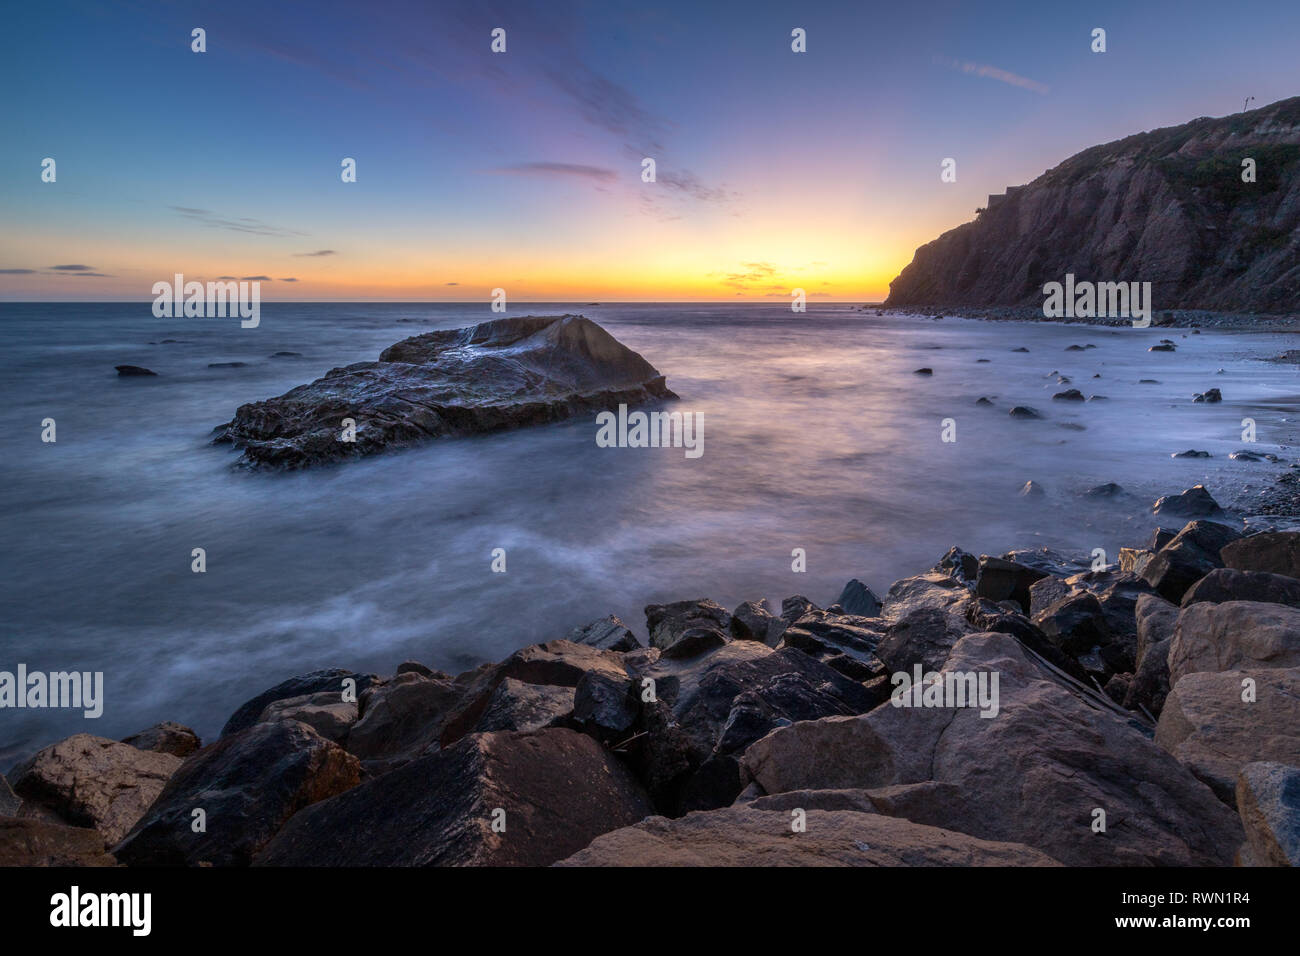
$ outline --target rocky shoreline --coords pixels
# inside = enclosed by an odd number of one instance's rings
[[[0,865],[422,866],[427,865],[869,865],[1166,866],[1297,865],[1300,847],[1300,531],[1257,531],[1226,514],[1205,488],[1197,486],[1153,504],[1162,529],[1106,567],[1043,550],[976,556],[953,547],[931,570],[895,582],[881,598],[856,579],[825,609],[797,594],[781,605],[751,600],[730,611],[705,598],[646,607],[646,643],[612,615],[455,676],[409,660],[387,678],[335,668],[291,678],[250,698],[207,745],[179,723],[163,723],[119,742],[82,733],[49,746],[0,779]]]
[[[960,318],[993,322],[1033,322],[1088,325],[1132,329],[1132,318],[1088,317],[1045,317],[1042,308],[1026,306],[977,307],[902,306],[863,305],[855,311],[879,314],[896,314],[939,320],[945,318]],[[1300,315],[1292,313],[1266,314],[1184,309],[1172,310],[1159,310],[1151,317],[1151,327],[1197,329],[1211,329],[1217,331],[1267,333],[1300,333]],[[1276,360],[1287,361],[1285,353]]]

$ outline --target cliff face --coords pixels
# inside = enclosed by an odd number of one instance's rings
[[[1220,119],[1200,118],[1183,125],[1135,135],[1081,152],[1026,185],[990,198],[990,208],[917,250],[912,261],[891,284],[886,306],[1025,306],[1043,303],[1043,284],[1073,273],[1079,281],[1151,282],[1154,307],[1229,311],[1300,312],[1300,96]],[[1242,159],[1256,160],[1256,182],[1242,182]]]

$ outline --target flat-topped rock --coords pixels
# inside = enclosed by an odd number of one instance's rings
[[[593,322],[580,315],[509,317],[462,329],[435,331],[403,340],[383,351],[378,360],[332,369],[323,377],[273,398],[240,406],[232,420],[217,429],[214,442],[231,442],[244,453],[240,463],[258,468],[295,469],[365,456],[437,438],[459,436],[553,422],[585,412],[675,397],[656,368]],[[348,441],[343,419],[355,422],[355,435]]]

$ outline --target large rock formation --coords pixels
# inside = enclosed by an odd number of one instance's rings
[[[1227,865],[1241,842],[1240,820],[1202,783],[1141,732],[1074,685],[1065,684],[1026,653],[1014,636],[983,632],[962,637],[944,664],[943,673],[999,673],[999,712],[988,720],[975,708],[899,708],[888,702],[861,717],[828,717],[776,729],[746,749],[742,763],[747,773],[766,794],[812,789],[874,789],[930,781],[959,787],[963,798],[932,804],[926,822],[982,839],[1020,843],[1033,847],[1068,865]],[[1100,808],[1110,823],[1103,832],[1092,828]]]
[[[561,862],[560,866],[866,866],[1058,866],[1048,855],[1018,843],[988,841],[898,818],[863,812],[808,810],[803,821],[807,829],[795,833],[792,829],[793,813],[732,806],[709,812],[695,812],[675,821],[657,816],[597,838],[585,849]]]
[[[466,328],[431,332],[401,341],[382,352],[378,360],[333,369],[323,377],[272,399],[240,406],[232,420],[217,429],[215,442],[231,442],[244,452],[240,463],[263,468],[299,468],[367,455],[436,438],[507,429],[561,420],[583,412],[675,397],[656,368],[582,315],[505,318]],[[355,440],[344,440],[344,418],[355,422]]]
[[[891,284],[886,306],[1041,306],[1045,282],[1063,282],[1066,274],[1094,282],[1151,282],[1155,309],[1183,308],[1292,312],[1300,296],[1300,101],[1300,96],[1220,119],[1201,118],[1179,126],[1138,134],[1080,152],[1023,187],[1008,188],[1006,196],[993,196],[975,220],[952,229],[916,251],[914,259]],[[1255,160],[1256,182],[1242,182],[1242,160]]]
[[[633,776],[593,739],[566,729],[553,728],[536,731],[473,734],[441,752],[416,761],[298,813],[257,858],[258,865],[289,866],[546,866],[579,851],[602,833],[632,824],[651,814],[651,805]]]

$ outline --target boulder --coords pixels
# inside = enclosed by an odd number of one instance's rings
[[[1255,761],[1275,761],[1300,766],[1300,668],[1283,668],[1190,673],[1176,682],[1164,705],[1154,738],[1229,805],[1234,805],[1237,777],[1246,765]],[[1253,680],[1253,697],[1243,682]]]
[[[147,368],[133,365],[118,365],[114,367],[120,377],[140,377],[157,376],[157,373]]]
[[[1236,804],[1242,819],[1250,855],[1257,865],[1295,867],[1300,866],[1300,767],[1275,762],[1254,762],[1243,767],[1236,784]]]
[[[1223,671],[1232,669],[1287,668],[1300,666],[1300,609],[1280,605],[1233,601],[1220,604],[1206,602],[1191,604],[1180,611],[1169,653],[1170,686],[1175,687],[1184,676],[1191,673]]]
[[[886,629],[877,618],[865,618],[847,614],[838,614],[820,610],[812,610],[782,631],[782,639],[778,647],[791,647],[796,648],[855,680],[869,680],[883,673],[885,668],[874,652]]]
[[[1070,592],[1035,615],[1033,621],[1052,644],[1071,656],[1086,653],[1095,646],[1110,644],[1112,633],[1098,598],[1088,590]]]
[[[879,615],[881,610],[881,603],[878,597],[864,584],[856,578],[849,581],[842,590],[836,603],[842,607],[845,614],[863,617],[875,617]]]
[[[1217,567],[1222,567],[1220,552],[1225,545],[1239,538],[1240,534],[1233,529],[1213,521],[1197,520],[1189,523],[1146,564],[1142,578],[1167,600],[1178,603],[1191,585]]]
[[[1048,608],[1070,595],[1074,590],[1063,578],[1054,576],[1045,576],[1032,584],[1029,589],[1030,601],[1028,613],[1031,619],[1036,617]]]
[[[623,652],[637,649],[641,646],[636,637],[616,615],[611,615],[574,629],[565,635],[565,640],[603,650]]]
[[[787,624],[792,624],[811,610],[820,610],[818,606],[802,595],[795,595],[783,600],[780,617]]]
[[[318,671],[288,679],[256,696],[239,707],[229,719],[221,732],[221,736],[235,733],[255,724],[270,702],[322,692],[341,691],[345,689],[344,681],[349,680],[355,682],[355,691],[358,696],[377,679],[372,675],[364,675],[336,668]]]
[[[1019,604],[1026,613],[1030,610],[1030,587],[1037,581],[1047,576],[1046,571],[1013,561],[981,554],[975,592],[977,596],[995,601],[1012,600]]]
[[[475,732],[526,731],[540,729],[569,715],[575,707],[575,690],[569,687],[531,684],[505,677],[496,687],[475,727]],[[585,679],[598,673],[592,671],[579,680],[579,687]]]
[[[998,673],[998,714],[986,719],[977,708],[895,707],[891,701],[860,717],[828,717],[776,729],[746,749],[741,762],[746,774],[769,794],[801,789],[868,789],[933,781],[961,786],[965,799],[942,826],[982,839],[1012,841],[1034,847],[1069,865],[1227,865],[1241,840],[1239,820],[1213,793],[1132,723],[1075,685],[1064,683],[1034,661],[1009,634],[981,633],[962,638],[944,665],[944,674]],[[1110,824],[1105,832],[1093,832],[1094,809],[1104,809]]]
[[[1137,631],[1137,651],[1135,671],[1127,689],[1123,706],[1135,710],[1145,707],[1152,716],[1159,716],[1169,689],[1168,655],[1179,614],[1178,607],[1156,595],[1142,595],[1137,601],[1135,615]]]
[[[301,809],[358,785],[360,769],[357,759],[300,721],[264,722],[223,738],[186,759],[142,819],[113,851],[120,861],[129,865],[245,865]],[[205,832],[194,832],[194,810],[204,810]]]
[[[104,836],[94,829],[61,825],[43,820],[0,816],[0,867],[113,867],[117,861],[107,852]]]
[[[1183,596],[1181,605],[1185,607],[1198,602],[1222,603],[1230,601],[1244,601],[1282,604],[1300,608],[1300,579],[1270,572],[1245,571],[1228,568],[1216,568],[1192,585]]]
[[[575,725],[603,741],[610,742],[626,737],[640,713],[640,700],[635,683],[629,679],[612,677],[596,671],[586,673],[571,696],[572,717]]]
[[[258,866],[545,866],[579,851],[602,833],[634,823],[653,812],[648,800],[630,773],[592,738],[561,727],[535,731],[472,734],[437,754],[421,758],[343,794],[300,811],[255,860]]]
[[[645,609],[651,645],[667,652],[679,643],[686,642],[678,656],[684,656],[721,645],[729,640],[730,616],[725,609],[708,599],[700,599],[677,602],[666,605],[649,605]]]
[[[218,428],[214,441],[232,443],[243,452],[241,462],[249,467],[295,469],[365,456],[438,438],[452,437],[553,422],[581,414],[676,397],[667,387],[663,376],[637,353],[625,347],[594,322],[578,315],[503,318],[462,329],[434,331],[406,339],[382,351],[378,361],[356,363],[329,371],[325,376],[274,398],[239,406],[233,419]],[[354,440],[339,440],[344,417],[356,421]]]
[[[933,570],[948,574],[962,583],[973,586],[978,575],[978,558],[958,548],[954,547],[949,549],[936,565]]]
[[[327,739],[341,744],[345,741],[358,716],[358,704],[343,700],[343,692],[335,691],[306,695],[274,701],[264,710],[258,722],[282,720],[297,720],[310,726]]]
[[[497,665],[487,665],[458,676],[448,689],[452,693],[459,693],[462,699],[444,719],[438,739],[442,747],[447,747],[474,729],[500,683],[508,678],[527,684],[564,688],[575,688],[585,674],[594,670],[617,680],[627,677],[624,654],[563,640],[555,640],[522,648]]]
[[[914,664],[920,663],[928,670],[938,670],[959,639],[974,630],[961,615],[931,608],[921,608],[892,624],[875,649],[875,654],[891,672],[910,671]]]
[[[963,583],[946,572],[930,572],[925,574],[901,579],[895,582],[888,591],[882,607],[881,616],[885,624],[893,624],[920,610],[930,609],[944,611],[953,610],[955,605],[961,604],[969,599],[971,593]]]
[[[743,788],[738,763],[739,752],[776,726],[825,716],[864,713],[887,696],[888,688],[871,690],[793,647],[773,651],[754,641],[739,641],[687,661],[663,658],[633,676],[644,697],[647,687],[654,690],[655,700],[641,705],[636,738],[628,749],[628,760],[662,812],[676,815],[689,809],[707,809],[731,803]]]
[[[97,829],[107,844],[119,841],[153,803],[182,761],[171,754],[142,750],[127,744],[84,733],[75,735],[42,750],[14,771],[13,791],[27,802],[41,806],[67,824]]]
[[[165,721],[124,739],[122,742],[141,750],[170,754],[177,757],[183,758],[199,749],[201,742],[199,737],[192,729],[175,722]]]
[[[1205,487],[1199,484],[1176,495],[1166,495],[1158,499],[1153,506],[1153,514],[1183,518],[1198,518],[1215,516],[1222,513],[1222,509]]]
[[[345,744],[346,749],[361,760],[369,773],[381,773],[417,757],[427,749],[438,745],[448,723],[463,710],[470,682],[427,677],[409,671],[383,684],[375,684],[360,696],[357,721],[349,728]],[[474,716],[470,726],[479,719],[491,695],[491,690],[479,690],[483,697],[483,707]]]
[[[761,810],[750,807],[727,807],[671,820],[658,816],[599,837],[590,846],[560,862],[560,866],[692,866],[727,867],[783,866],[1058,866],[1048,855],[1019,844],[986,841],[896,818],[861,812],[809,810],[806,814],[806,831],[793,833],[791,812]]]
[[[1127,572],[1141,575],[1157,552],[1147,549],[1121,548],[1118,555],[1118,561],[1121,570]]]
[[[1242,538],[1225,546],[1222,552],[1222,560],[1226,567],[1244,571],[1266,572],[1300,579],[1300,531],[1277,531],[1257,534]]]
[[[425,677],[446,679],[451,676],[437,671],[417,661],[409,660],[399,664],[395,671],[395,676],[407,673],[415,673]]]
[[[765,598],[757,602],[747,601],[738,606],[730,617],[730,634],[733,639],[758,641],[770,647],[774,647],[779,643],[787,625],[781,617],[773,615],[769,603]]]

